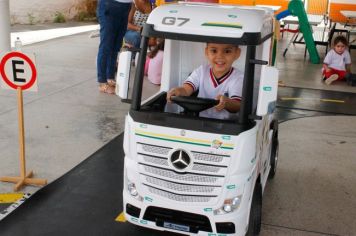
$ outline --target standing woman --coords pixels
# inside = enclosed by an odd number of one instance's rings
[[[118,53],[122,45],[122,41],[127,28],[128,16],[130,9],[132,0],[99,0],[97,11],[97,14],[100,26],[100,41],[97,59],[97,80],[99,84],[99,91],[110,94],[114,94],[116,85],[115,80],[115,72]]]

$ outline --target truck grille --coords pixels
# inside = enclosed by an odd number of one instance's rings
[[[178,202],[194,202],[211,203],[217,199],[222,190],[230,159],[230,155],[217,155],[209,153],[190,151],[192,164],[191,168],[188,172],[181,173],[172,168],[169,159],[173,148],[169,147],[159,146],[141,142],[137,142],[137,146],[139,167],[142,183],[150,193]]]
[[[179,174],[174,171],[158,168],[151,166],[144,165],[140,163],[144,168],[145,172],[156,175],[160,176],[174,180],[179,180],[189,182],[209,183],[216,183],[219,177],[207,176],[192,174]]]
[[[194,164],[192,169],[196,171],[205,172],[209,172],[216,173],[220,171],[222,167],[223,168],[227,168],[225,167],[213,166],[197,164]]]
[[[197,160],[204,161],[215,162],[217,163],[222,162],[224,157],[228,157],[230,156],[219,155],[215,155],[207,153],[196,152],[192,152],[194,156],[194,159]]]
[[[162,190],[157,188],[152,187],[147,185],[148,188],[151,193],[159,195],[172,200],[182,202],[208,202],[214,197],[218,197],[216,196],[201,196],[185,195],[181,195],[165,191]]]
[[[162,158],[160,158],[149,156],[144,155],[143,158],[146,163],[154,164],[162,166],[168,166],[168,159]]]
[[[215,186],[195,185],[191,185],[176,183],[153,177],[149,176],[146,176],[145,178],[147,182],[148,183],[152,185],[158,186],[162,186],[163,188],[179,192],[199,193],[211,193],[213,192],[215,188],[219,187],[220,186]]]
[[[161,147],[163,146],[149,145],[141,143],[137,143],[140,144],[143,150],[149,153],[160,154],[164,155],[168,155],[168,152],[173,148]]]

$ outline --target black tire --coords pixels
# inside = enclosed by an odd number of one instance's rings
[[[257,183],[254,190],[251,206],[250,211],[248,230],[246,234],[246,236],[255,236],[259,235],[261,228],[262,207],[262,187],[260,183]]]
[[[270,165],[271,167],[268,178],[271,179],[273,179],[276,173],[277,169],[278,160],[279,148],[278,131],[275,131],[272,137],[272,143],[270,159]]]

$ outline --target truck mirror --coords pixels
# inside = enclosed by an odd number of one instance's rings
[[[125,51],[120,53],[119,57],[119,61],[116,79],[118,86],[116,86],[116,93],[120,98],[125,100],[128,99],[129,81],[130,77],[131,65],[132,52],[130,51]]]
[[[259,116],[263,116],[267,114],[269,114],[273,112],[276,106],[277,95],[278,83],[278,74],[279,74],[278,70],[274,67],[263,65],[262,67],[261,74],[259,90],[257,108],[256,115]]]

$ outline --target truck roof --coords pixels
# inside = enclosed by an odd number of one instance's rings
[[[247,33],[259,33],[261,38],[265,37],[273,32],[273,11],[266,8],[251,7],[245,6],[198,3],[180,2],[179,3],[162,5],[154,9],[147,20],[147,24],[151,24],[155,31],[184,34],[190,35],[211,36],[230,38],[242,38],[243,35]]]

